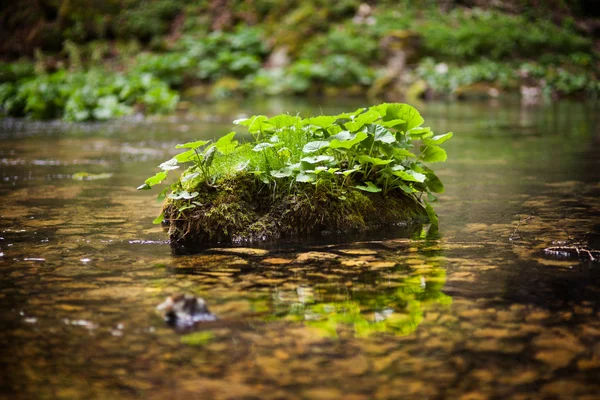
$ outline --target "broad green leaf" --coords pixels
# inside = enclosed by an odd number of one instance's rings
[[[274,170],[270,172],[271,176],[275,177],[276,178],[282,178],[289,177],[292,175],[293,171],[288,167],[284,167],[284,168],[278,170]]]
[[[301,172],[296,176],[296,181],[299,182],[304,182],[306,183],[315,181],[315,175],[313,174]]]
[[[444,186],[441,181],[433,171],[429,170],[426,173],[426,178],[427,176],[426,182],[427,186],[431,192],[438,193],[443,193],[445,189]]]
[[[238,164],[235,168],[236,171],[242,171],[246,169],[250,163],[250,160],[246,160],[245,162],[242,162]]]
[[[283,115],[278,115],[267,120],[268,123],[278,128],[283,128],[298,125],[301,120],[298,116],[292,116],[285,114],[281,114]]]
[[[362,164],[370,163],[371,164],[379,166],[382,165],[386,165],[394,161],[392,159],[384,160],[379,158],[371,157],[366,155],[362,155],[358,157],[358,161]]]
[[[176,148],[179,149],[183,148],[196,149],[205,145],[210,142],[208,141],[200,140],[198,141],[185,143],[176,145]]]
[[[146,178],[145,184],[151,187],[161,183],[168,175],[167,171],[162,171],[157,173],[153,176],[147,179]],[[147,188],[143,187],[137,188],[139,189],[144,190]]]
[[[355,132],[359,130],[365,126],[365,125],[370,124],[381,118],[377,112],[373,110],[369,110],[357,116],[352,120],[343,125],[351,132]]]
[[[396,170],[398,171],[393,171],[392,174],[399,177],[403,180],[406,181],[417,182],[421,183],[425,181],[426,177],[425,175],[418,172],[416,172],[412,170],[404,170],[406,171]]]
[[[250,122],[247,126],[248,132],[252,134],[265,132],[269,132],[273,131],[275,127],[271,124],[267,122],[267,117],[263,115],[252,117]]]
[[[452,138],[453,134],[452,132],[448,132],[448,133],[442,135],[438,135],[434,136],[430,139],[429,139],[424,142],[428,145],[439,145],[445,142],[451,138]]]
[[[235,137],[236,132],[231,132],[219,139],[214,145],[221,154],[226,155],[233,153],[238,144],[238,140],[233,140],[234,135]]]
[[[393,150],[394,157],[412,157],[416,158],[416,155],[409,151],[405,149],[398,148]]]
[[[360,168],[356,167],[358,168],[348,169],[350,170],[338,171],[334,173],[339,174],[346,176],[350,175],[351,174],[360,170]]]
[[[325,141],[314,141],[306,144],[303,148],[303,152],[306,153],[312,153],[317,151],[323,148],[329,147],[330,143],[331,142]]]
[[[167,194],[171,191],[171,187],[169,186],[165,186],[159,193],[157,196],[157,202],[163,202],[166,198]]]
[[[159,165],[159,168],[164,171],[174,170],[179,168],[178,161],[174,158],[164,162]]]
[[[330,162],[334,160],[334,156],[323,155],[320,155],[316,156],[308,156],[301,159],[301,161],[306,162],[310,164],[314,164],[322,162]]]
[[[367,180],[366,185],[361,185],[353,186],[356,188],[365,191],[373,193],[381,192],[383,190],[371,182]]]
[[[181,175],[180,181],[183,183],[185,183],[194,179],[201,175],[200,174],[199,172],[195,172],[191,173],[185,173]]]
[[[405,184],[398,182],[400,183],[397,183],[398,188],[399,188],[406,193],[409,194],[415,193],[416,191],[415,189]]]
[[[163,222],[164,218],[164,212],[162,213],[151,222],[154,224],[159,224]]]
[[[152,187],[149,185],[145,183],[141,185],[136,188],[136,190],[150,190]]]
[[[406,123],[407,122],[401,119],[395,119],[393,120],[385,121],[381,121],[380,124],[389,128],[394,128],[398,126],[402,125]]]
[[[370,133],[371,131],[374,135],[374,141],[378,142],[377,141],[390,144],[395,142],[396,138],[394,134],[384,127],[380,125],[374,125],[376,124],[369,126],[375,128],[369,130]]]
[[[416,139],[424,139],[433,135],[430,128],[428,127],[418,127],[412,129],[407,132],[410,136],[411,138]]]
[[[268,119],[266,116],[262,115],[256,115],[258,116],[253,116],[249,118],[244,118],[238,119],[233,121],[234,124],[243,126],[248,127],[257,121],[267,121]]]
[[[432,206],[428,203],[426,201],[425,206],[425,208],[430,221],[432,225],[437,226],[439,223],[439,221],[436,213]]]
[[[413,107],[407,104],[401,103],[385,103],[371,108],[380,113],[384,121],[402,120],[406,123],[395,125],[395,128],[405,131],[412,129],[421,125],[424,121],[418,111]]]
[[[194,149],[193,149],[186,151],[175,156],[174,159],[176,159],[178,163],[183,163],[192,161],[197,162],[199,161],[199,156]]]
[[[207,150],[204,156],[204,165],[207,169],[208,168],[211,166],[214,159],[215,154],[216,150],[216,146],[213,145]]]
[[[444,162],[447,158],[447,154],[445,150],[440,147],[436,146],[421,146],[421,159],[426,162]]]
[[[364,140],[368,137],[368,134],[364,132],[359,132],[355,134],[351,134],[347,131],[343,131],[338,134],[330,137],[329,147],[336,149],[337,148],[342,148],[349,149],[358,143],[362,142]]]
[[[273,144],[269,143],[258,143],[253,149],[253,151],[258,152],[260,152],[268,148],[273,148],[274,146]]]
[[[308,124],[322,128],[326,128],[333,124],[336,120],[337,118],[333,116],[318,116],[320,117],[316,117],[306,118],[308,119],[304,120],[308,122]]]
[[[353,134],[346,130],[340,132],[335,135],[330,136],[329,140],[333,140],[346,141],[354,139],[356,135]]]

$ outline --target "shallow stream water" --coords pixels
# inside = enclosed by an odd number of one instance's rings
[[[600,115],[596,105],[564,102],[526,108],[510,103],[430,103],[418,105],[426,121],[437,133],[456,132],[446,145],[449,161],[433,166],[447,187],[436,207],[440,220],[439,232],[420,226],[357,237],[336,237],[255,247],[225,247],[185,256],[172,254],[164,232],[151,222],[161,210],[152,193],[134,190],[144,179],[157,171],[156,166],[174,154],[177,143],[219,136],[232,130],[231,120],[256,113],[299,112],[304,115],[348,111],[364,105],[361,101],[323,101],[311,103],[274,100],[258,104],[221,103],[171,118],[86,125],[0,120],[0,398],[15,399],[385,399],[600,398],[600,262],[545,254],[542,249],[554,245],[585,245],[600,249]],[[219,319],[199,325],[195,331],[179,332],[168,327],[154,308],[169,295],[180,292],[202,296]],[[94,179],[78,180],[80,173],[103,174]]]

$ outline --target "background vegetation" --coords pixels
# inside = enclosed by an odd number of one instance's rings
[[[532,0],[490,1],[371,1],[345,0],[333,3],[321,0],[279,2],[272,0],[198,0],[186,2],[177,0],[26,0],[5,5],[0,13],[0,102],[4,114],[37,118],[62,118],[76,121],[113,118],[141,111],[149,113],[174,111],[180,94],[211,99],[245,95],[342,95],[367,94],[393,101],[409,96],[497,96],[506,91],[517,91],[527,100],[563,96],[589,97],[598,95],[600,10],[595,1],[536,1]]]

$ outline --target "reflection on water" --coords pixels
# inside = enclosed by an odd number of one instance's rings
[[[332,237],[319,241],[272,244],[257,249],[224,248],[193,255],[172,255],[164,231],[150,223],[161,207],[147,194],[134,189],[162,161],[172,155],[175,143],[220,135],[230,129],[229,120],[255,112],[278,113],[290,109],[314,114],[344,111],[362,104],[344,104],[216,104],[173,119],[98,125],[29,124],[11,119],[0,130],[0,398],[221,398],[225,399],[518,398],[598,398],[600,366],[600,264],[581,259],[552,257],[541,250],[557,241],[584,241],[597,249],[600,230],[600,136],[593,106],[562,102],[542,109],[490,104],[427,104],[420,106],[427,121],[437,132],[452,130],[457,134],[448,144],[449,161],[437,168],[448,189],[437,206],[441,223],[439,231],[388,231],[365,237]],[[168,295],[179,292],[202,296],[219,319],[199,325],[195,331],[181,333],[168,328],[155,308]]]

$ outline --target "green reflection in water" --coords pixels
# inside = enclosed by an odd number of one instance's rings
[[[423,320],[424,312],[433,305],[450,305],[453,299],[441,291],[446,281],[446,271],[438,266],[422,264],[426,272],[398,267],[385,273],[402,276],[390,282],[390,286],[397,286],[390,290],[383,284],[375,288],[356,290],[346,295],[347,299],[335,301],[339,296],[340,287],[334,286],[299,287],[294,291],[275,294],[274,313],[266,317],[266,321],[283,320],[298,322],[304,322],[306,326],[314,328],[319,335],[332,338],[338,337],[338,331],[346,326],[352,328],[355,337],[367,337],[373,334],[385,332],[400,335],[407,335],[415,331]],[[377,278],[384,279],[383,273]]]

